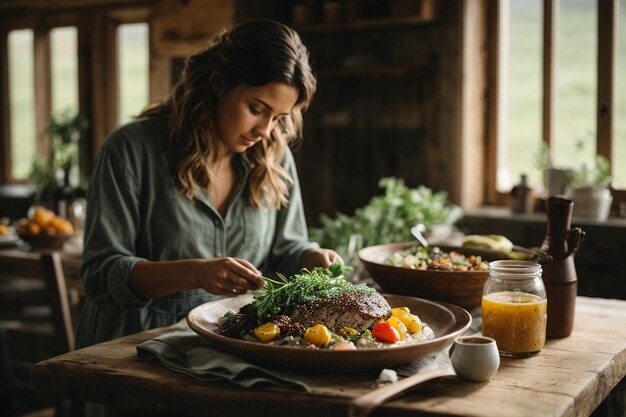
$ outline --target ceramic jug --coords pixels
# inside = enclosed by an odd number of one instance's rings
[[[570,229],[574,203],[570,200],[555,196],[547,198],[545,205],[547,214],[547,233],[540,249],[551,256],[551,260],[542,264],[542,278],[546,288],[548,304],[547,313],[547,337],[564,337],[569,336],[573,328],[575,304],[577,289],[577,276],[574,261],[574,256],[578,250],[585,234],[580,228]]]

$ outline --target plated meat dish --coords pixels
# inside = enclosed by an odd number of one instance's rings
[[[240,338],[248,341],[284,345],[347,350],[362,348],[381,347],[419,341],[434,338],[433,331],[406,307],[392,308],[384,297],[374,289],[364,284],[352,284],[343,278],[344,265],[334,264],[329,269],[317,268],[311,271],[305,270],[289,278],[281,276],[281,282],[266,278],[266,286],[254,297],[253,302],[242,307],[238,313],[228,312],[220,321],[220,333],[226,336]]]
[[[347,291],[338,296],[321,298],[312,304],[295,307],[290,314],[291,319],[306,327],[321,323],[333,331],[338,331],[344,327],[349,327],[359,331],[364,331],[377,321],[386,319],[391,313],[391,309],[387,301],[377,292]]]

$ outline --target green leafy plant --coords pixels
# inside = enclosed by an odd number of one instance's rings
[[[51,165],[67,171],[78,161],[79,141],[81,134],[88,128],[88,123],[85,117],[80,114],[72,115],[67,111],[62,113],[59,117],[52,117],[48,125],[46,130],[50,135],[52,140],[51,147]]]
[[[569,186],[578,188],[597,185],[598,186],[608,186],[611,180],[610,169],[610,164],[607,158],[602,155],[596,155],[593,162],[584,164],[579,169],[571,170],[569,173]]]
[[[79,155],[80,138],[84,131],[88,128],[89,124],[86,118],[80,114],[72,115],[69,111],[65,111],[57,117],[52,117],[46,129],[51,138],[49,154],[47,161],[40,157],[36,158],[33,162],[29,178],[37,187],[39,193],[44,196],[52,192],[57,185],[56,176],[57,170],[62,170],[65,178],[68,178],[70,170],[77,164]]]
[[[550,151],[549,145],[544,141],[542,141],[538,150],[535,154],[535,165],[539,170],[544,171],[550,169],[554,167],[551,156]]]
[[[539,149],[535,155],[535,164],[538,169],[545,172],[551,169],[557,169],[566,173],[565,185],[571,187],[577,188],[597,185],[598,186],[608,186],[611,180],[611,175],[610,164],[607,158],[598,154],[594,156],[593,160],[582,164],[578,167],[558,167],[554,165],[551,157],[549,145],[545,142],[542,142]],[[588,142],[589,144],[592,135],[589,133],[577,140],[575,145],[577,152],[581,153]]]
[[[460,207],[450,203],[446,191],[434,192],[427,187],[423,186],[412,188],[407,187],[402,179],[390,177],[380,179],[379,186],[384,190],[384,194],[373,197],[367,205],[356,209],[354,215],[350,216],[338,212],[334,218],[324,214],[320,216],[321,227],[317,228],[311,228],[309,232],[312,240],[318,242],[324,247],[333,248],[343,255],[347,255],[350,236],[357,234],[361,235],[364,246],[387,243],[408,241],[413,239],[410,233],[410,228],[416,224],[423,223],[427,228],[441,224],[452,224],[460,218],[462,213]]]

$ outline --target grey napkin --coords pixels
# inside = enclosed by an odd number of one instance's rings
[[[335,396],[350,396],[361,395],[380,385],[377,372],[361,374],[310,375],[305,373],[295,373],[274,369],[269,369],[250,363],[243,359],[217,350],[208,341],[184,326],[176,326],[183,329],[164,334],[135,346],[139,360],[157,360],[168,369],[188,375],[199,380],[210,382],[222,382],[227,381],[245,388],[269,387],[289,389]],[[427,370],[436,369],[451,369],[447,348],[414,362],[394,369],[398,376],[405,377]]]
[[[140,360],[158,360],[167,368],[207,382],[227,381],[246,388],[266,386],[288,388],[310,392],[310,388],[304,382],[294,379],[283,372],[275,370],[269,370],[245,361],[245,360],[213,348],[209,342],[190,330],[180,330],[165,334],[137,345],[137,355]]]

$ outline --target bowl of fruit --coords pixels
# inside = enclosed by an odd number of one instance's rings
[[[20,220],[17,226],[17,232],[20,238],[27,243],[33,246],[42,247],[53,249],[61,249],[65,243],[74,235],[74,227],[69,221],[63,217],[57,215],[52,211],[42,206],[36,206],[31,212],[28,218]]]

